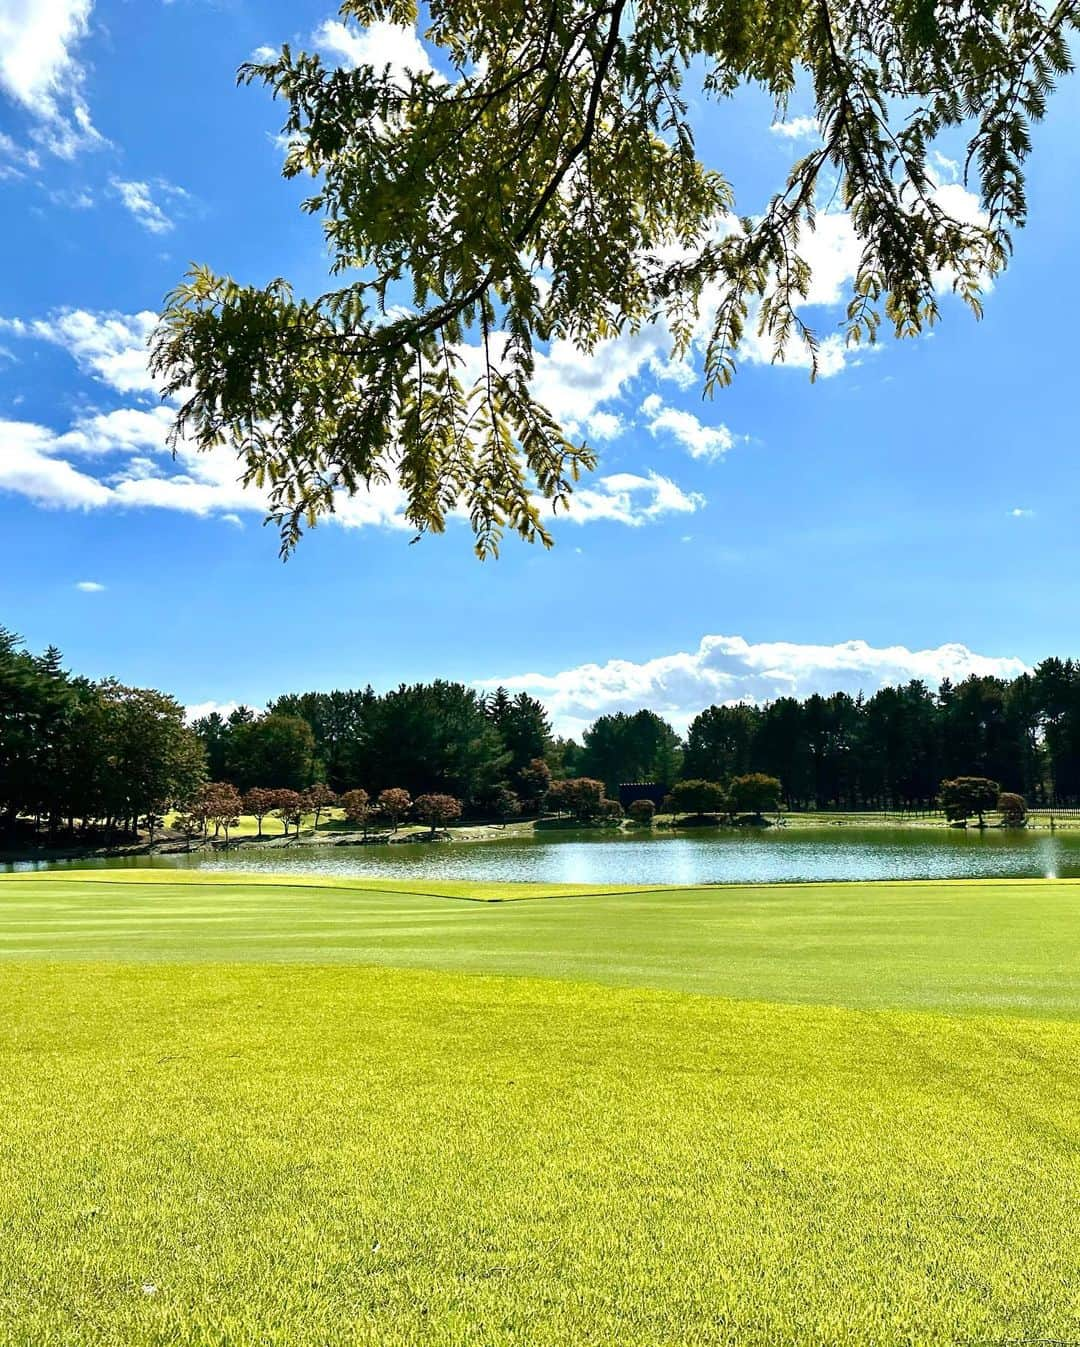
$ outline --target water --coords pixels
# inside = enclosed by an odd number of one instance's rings
[[[562,833],[557,837],[517,835],[496,841],[349,847],[318,845],[263,850],[241,847],[226,854],[126,858],[50,863],[16,863],[0,869],[75,868],[195,868],[214,871],[299,872],[325,875],[586,884],[674,884],[1009,877],[1080,877],[1080,833],[1014,832],[920,828],[896,829],[829,826],[687,836]]]

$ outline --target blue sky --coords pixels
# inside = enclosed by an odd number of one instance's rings
[[[329,59],[425,59],[413,34],[341,28],[331,4],[242,0],[0,0],[0,174],[7,264],[0,280],[0,516],[8,562],[0,571],[0,620],[37,648],[54,641],[79,671],[165,687],[189,704],[263,701],[282,690],[431,678],[502,679],[545,695],[563,728],[577,729],[599,711],[650,703],[680,723],[708,701],[846,686],[868,690],[894,678],[1022,667],[1050,653],[1074,653],[1078,542],[1072,316],[1080,299],[1075,266],[1080,96],[1075,79],[1060,91],[1031,160],[1031,220],[978,325],[951,300],[933,337],[854,354],[828,344],[829,375],[811,386],[797,352],[779,369],[746,352],[733,388],[704,403],[693,370],[669,368],[662,331],[610,343],[591,361],[555,349],[539,376],[552,407],[592,435],[602,462],[550,553],[508,541],[498,562],[477,563],[464,526],[409,547],[393,490],[352,506],[343,522],[322,525],[283,566],[257,500],[239,490],[230,458],[170,460],[161,447],[168,421],[145,372],[144,338],[163,296],[194,259],[258,284],[283,273],[305,291],[326,288],[325,256],[317,224],[296,210],[305,188],[280,179],[279,112],[262,91],[235,88],[235,67],[262,45],[320,46]],[[769,102],[750,93],[728,105],[699,108],[699,148],[734,181],[741,211],[759,209],[806,141],[773,128]],[[830,216],[812,244],[816,281],[805,316],[825,335],[835,328],[853,255],[844,217]],[[973,207],[944,160],[940,185],[962,209]]]

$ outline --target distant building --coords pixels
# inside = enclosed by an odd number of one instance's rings
[[[665,786],[652,782],[620,783],[618,790],[618,800],[625,812],[631,804],[640,799],[649,799],[659,808],[669,791]]]

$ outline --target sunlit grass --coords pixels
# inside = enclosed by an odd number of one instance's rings
[[[0,1298],[2,1347],[343,1347],[360,1344],[502,1347],[556,1344],[902,1347],[1080,1338],[1080,1045],[1075,974],[1078,885],[1038,883],[815,886],[654,892],[519,902],[457,901],[345,881],[309,888],[250,876],[95,873],[0,878]],[[472,886],[437,885],[458,899]]]

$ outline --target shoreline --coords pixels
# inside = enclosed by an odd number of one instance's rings
[[[425,825],[404,825],[394,834],[374,834],[340,828],[303,831],[298,834],[262,836],[245,832],[226,841],[221,837],[189,842],[169,832],[152,843],[142,838],[111,846],[79,845],[0,848],[0,863],[7,864],[97,859],[101,860],[181,855],[212,855],[252,849],[260,851],[289,850],[298,847],[340,848],[482,842],[531,838],[556,841],[590,833],[635,840],[756,833],[781,833],[831,829],[855,829],[902,832],[912,831],[961,832],[968,834],[1009,832],[1014,834],[1080,831],[1080,818],[1051,816],[1048,810],[1035,810],[1024,827],[1005,829],[998,823],[954,829],[940,816],[906,817],[881,813],[788,813],[756,827],[732,825],[672,826],[667,816],[660,816],[651,828],[632,827],[625,821],[615,827],[536,827],[536,821],[462,824],[437,832],[434,838]]]

